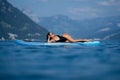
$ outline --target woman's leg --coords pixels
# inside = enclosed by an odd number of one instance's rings
[[[73,39],[69,34],[65,33],[64,35],[63,33],[63,38],[64,36],[67,40],[68,39],[69,42],[87,42],[91,40],[85,39]]]

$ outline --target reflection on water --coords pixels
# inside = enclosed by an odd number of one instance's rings
[[[16,80],[23,79],[27,80],[28,79],[32,80],[36,79],[41,80],[119,80],[120,78],[120,44],[119,42],[103,41],[102,41],[100,46],[77,46],[75,47],[71,46],[57,47],[59,46],[54,47],[36,46],[23,46],[15,44],[13,41],[0,41],[0,80],[11,80],[15,79]]]

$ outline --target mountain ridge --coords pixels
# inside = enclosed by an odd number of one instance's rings
[[[0,38],[3,39],[45,39],[46,37],[46,33],[49,31],[43,27],[42,27],[36,23],[32,21],[29,17],[24,14],[19,10],[13,6],[6,0],[0,0]]]
[[[59,14],[56,20],[54,17],[55,17],[57,16],[47,17],[41,17],[40,20],[39,24],[43,25],[46,28],[50,31],[54,32],[59,34],[64,33],[66,32],[71,34],[72,35],[74,36],[72,37],[83,38],[97,38],[104,39],[105,37],[120,31],[120,16],[115,16],[103,18],[97,18],[89,20],[73,20],[68,17],[66,18],[59,18]]]

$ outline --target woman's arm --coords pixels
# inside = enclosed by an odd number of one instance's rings
[[[47,41],[48,43],[55,42],[57,42],[55,40],[50,38],[50,36],[48,36],[48,40]]]
[[[47,42],[50,42],[50,36],[48,36],[48,38]]]
[[[52,39],[48,41],[48,43],[57,42],[53,39]]]

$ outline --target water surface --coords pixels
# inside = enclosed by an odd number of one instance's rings
[[[14,41],[0,41],[0,80],[120,80],[120,45],[119,41],[101,41],[101,45],[97,46],[83,46],[85,45],[79,46],[61,46],[63,47],[55,46],[50,47],[46,46],[22,46],[14,43]]]

